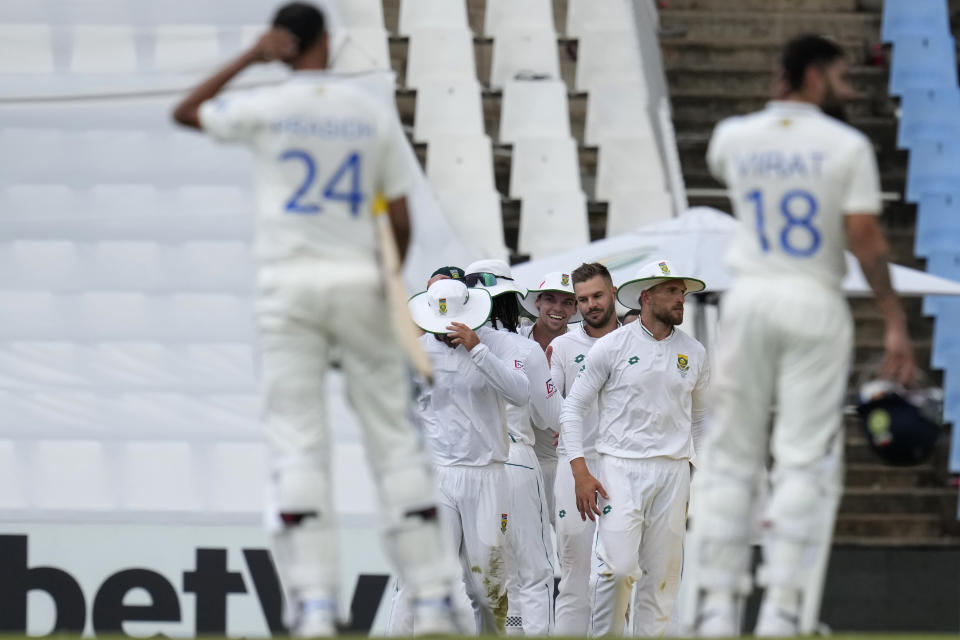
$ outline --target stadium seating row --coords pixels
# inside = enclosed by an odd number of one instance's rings
[[[180,521],[203,520],[221,524],[234,517],[247,524],[259,524],[265,503],[264,492],[268,470],[267,452],[260,440],[256,416],[251,414],[248,423],[258,431],[242,439],[228,437],[206,443],[162,436],[162,441],[143,436],[136,421],[124,423],[131,435],[124,440],[84,439],[81,429],[73,436],[58,437],[35,432],[30,440],[10,438],[0,439],[0,508],[8,515],[22,513],[27,520],[47,512],[84,513],[84,518],[95,518],[97,513],[126,512],[154,514],[167,518],[175,514]],[[339,434],[332,458],[333,478],[351,478],[351,483],[334,483],[334,499],[341,514],[375,513],[375,504],[364,498],[376,495],[366,475],[354,472],[365,464],[363,451],[354,434]]]
[[[190,395],[205,394],[255,394],[257,390],[255,375],[255,358],[253,346],[247,343],[202,343],[118,342],[79,343],[57,340],[53,341],[13,341],[0,344],[0,388],[10,391],[31,391],[54,390],[80,392],[100,389],[121,392],[166,392]]]
[[[274,0],[230,0],[230,11],[224,11],[222,5],[212,2],[197,2],[193,0],[167,0],[147,3],[136,0],[7,0],[0,8],[0,24],[44,24],[58,26],[72,26],[80,24],[127,25],[138,26],[215,24],[229,26],[261,25],[267,22],[277,4]],[[555,29],[552,0],[487,0],[485,9],[483,33],[490,38],[504,27],[518,26]],[[467,4],[465,0],[400,0],[399,35],[408,35],[416,28],[452,27],[468,28]],[[632,16],[629,0],[568,0],[565,28],[567,37],[578,37],[585,28],[620,26]],[[351,0],[347,2],[324,2],[325,6],[335,14],[330,21],[347,28],[386,28],[382,0]]]
[[[201,74],[251,44],[263,29],[258,26],[229,28],[210,25],[167,25],[148,31],[130,26],[106,25],[80,25],[63,34],[48,25],[20,25],[0,24],[0,75],[13,91],[19,83],[31,88],[31,76],[42,75],[49,83],[51,74],[58,79],[79,74],[103,74],[99,84],[122,85],[144,74]],[[465,28],[418,28],[411,33],[405,80],[406,88],[417,89],[427,80],[476,77],[473,34]],[[613,81],[643,81],[638,51],[627,21],[616,28],[591,29],[580,32],[575,87],[577,91],[589,91],[595,86]],[[503,29],[494,41],[489,85],[496,90],[519,74],[561,78],[557,36],[553,30],[512,26]],[[387,32],[381,28],[352,28],[341,31],[332,43],[331,68],[343,72],[391,68]]]

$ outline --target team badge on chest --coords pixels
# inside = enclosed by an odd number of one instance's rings
[[[502,513],[501,516],[501,531],[502,533],[506,533],[507,528],[508,524],[508,514],[506,513]]]
[[[681,374],[681,375],[685,376],[689,370],[689,364],[688,357],[683,354],[677,354],[677,367]]]

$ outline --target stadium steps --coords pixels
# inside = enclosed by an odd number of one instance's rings
[[[879,13],[852,11],[842,3],[824,3],[820,10],[795,11],[793,2],[768,3],[767,10],[735,10],[744,6],[743,0],[732,0],[715,9],[674,9],[671,3],[663,11],[660,30],[675,37],[700,38],[768,38],[772,36],[787,39],[794,35],[810,32],[828,34],[843,41],[855,38],[876,39],[880,28],[881,18]],[[669,15],[669,24],[662,18]]]
[[[800,32],[822,33],[837,39],[853,63],[851,78],[861,95],[846,110],[852,124],[869,136],[877,153],[882,183],[887,194],[882,218],[896,262],[920,268],[924,262],[913,255],[916,207],[902,202],[907,154],[896,149],[896,105],[887,95],[887,74],[883,66],[874,66],[879,56],[880,3],[857,0],[666,0],[661,3],[661,49],[667,72],[680,158],[691,206],[702,205],[730,211],[730,202],[706,168],[705,153],[712,129],[720,119],[761,109],[769,101],[772,72],[784,40]],[[835,544],[917,546],[960,546],[960,530],[955,515],[957,491],[946,468],[950,429],[946,429],[931,462],[910,468],[884,466],[872,452],[855,413],[849,413],[844,422],[846,445],[845,492],[837,519]],[[871,298],[849,301],[856,325],[855,352],[848,388],[848,402],[854,402],[856,381],[883,353],[883,324]],[[920,299],[905,300],[918,363],[922,366],[930,361],[932,322],[923,316]],[[941,372],[930,372],[933,383],[941,382]]]
[[[679,90],[689,89],[735,91],[750,94],[758,92],[769,92],[772,80],[771,71],[771,59],[761,63],[737,63],[735,68],[724,62],[692,63],[681,63],[669,62],[665,63],[668,80],[672,88]],[[888,85],[886,72],[883,68],[864,66],[855,66],[850,70],[849,77],[852,86],[859,92],[873,94],[879,91],[885,91]]]
[[[775,60],[779,54],[782,44],[779,39],[766,37],[751,40],[747,43],[712,37],[693,38],[681,37],[664,34],[660,41],[664,63],[668,70],[674,68],[705,64],[732,67],[742,65],[746,68],[752,67],[769,69],[771,60]],[[859,60],[866,55],[862,41],[855,39],[838,42],[852,59]]]
[[[732,6],[741,11],[770,12],[778,12],[784,10],[789,10],[795,12],[811,12],[838,11],[851,12],[856,10],[858,5],[857,0],[738,0],[734,2],[727,0],[662,0],[661,5],[672,10],[693,10],[714,11],[727,10]]]

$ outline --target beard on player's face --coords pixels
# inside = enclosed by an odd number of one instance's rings
[[[821,75],[824,85],[824,93],[820,103],[821,110],[827,115],[843,122],[847,122],[846,104],[851,99],[856,96],[856,92],[847,79],[847,65],[843,60],[839,60],[822,68]]]
[[[677,326],[683,323],[684,308],[682,304],[678,307],[662,307],[652,309],[654,317],[659,321],[667,325],[673,326]]]
[[[582,308],[583,321],[589,326],[596,329],[606,326],[610,321],[616,310],[611,298],[610,304],[604,306],[591,303],[585,313]]]
[[[828,80],[825,96],[821,104],[821,109],[825,114],[842,122],[847,122],[846,106],[844,100],[842,100]]]

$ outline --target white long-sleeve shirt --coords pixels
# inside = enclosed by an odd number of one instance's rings
[[[507,405],[526,405],[529,401],[530,387],[522,362],[511,358],[515,345],[500,332],[482,326],[476,333],[482,342],[468,352],[462,345],[452,349],[431,334],[421,335],[420,342],[432,363],[434,383],[422,391],[417,403],[425,435],[437,466],[461,465],[480,466],[508,460],[508,446],[505,413]]]
[[[551,341],[552,355],[550,361],[551,375],[555,384],[565,397],[569,394],[575,380],[584,367],[590,350],[599,339],[588,335],[582,323]],[[590,402],[582,421],[582,447],[585,454],[592,456],[596,453],[596,443],[599,424],[599,411],[595,397]],[[564,456],[566,451],[562,434],[557,449],[559,456]]]
[[[503,331],[507,341],[512,347],[511,358],[522,363],[528,379],[530,392],[529,403],[524,406],[507,406],[506,411],[508,432],[514,440],[532,446],[537,443],[534,429],[555,431],[559,429],[559,420],[562,407],[562,400],[551,378],[551,372],[545,354],[537,342],[528,337],[533,325],[529,327],[522,327],[519,334]]]
[[[709,383],[709,366],[704,346],[677,328],[667,338],[657,341],[639,321],[620,328],[597,340],[590,352],[586,366],[575,381],[564,403],[561,419],[566,456],[570,460],[584,456],[583,421],[593,401],[597,399],[600,415],[596,449],[600,453],[627,458],[669,457],[676,459],[693,459],[705,414],[706,393]]]

